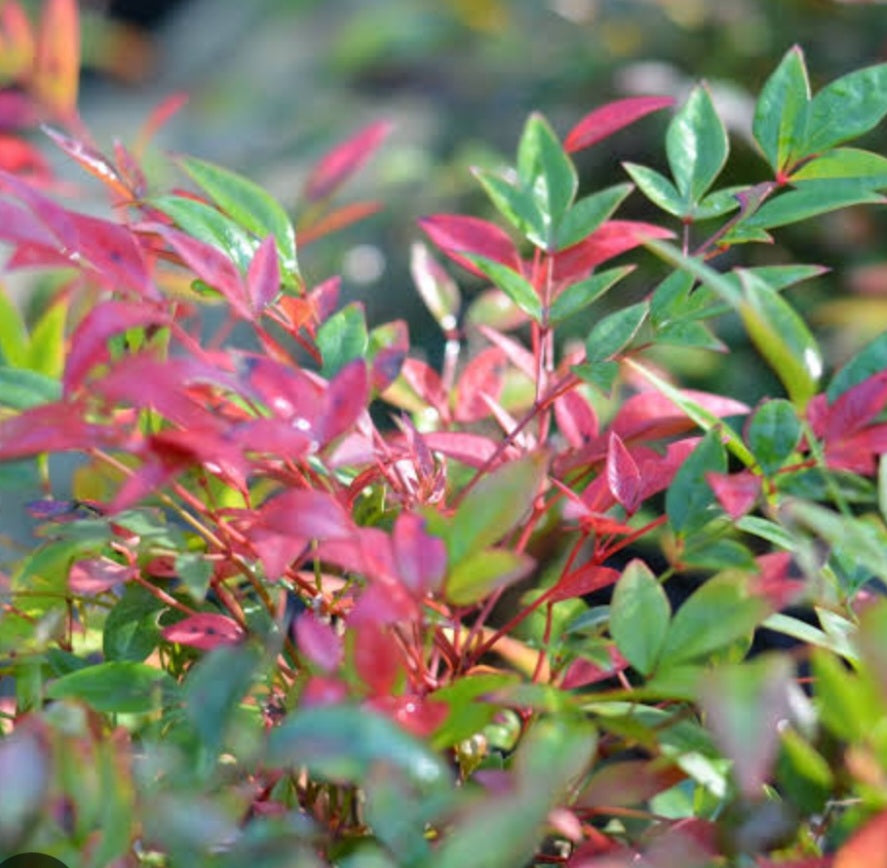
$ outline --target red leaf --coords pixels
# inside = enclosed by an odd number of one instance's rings
[[[342,639],[329,624],[319,619],[312,612],[307,612],[298,617],[294,622],[293,631],[301,653],[325,673],[334,672],[342,662],[344,657],[344,649]]]
[[[696,428],[696,424],[676,405],[658,391],[650,390],[635,395],[625,401],[617,412],[611,427],[623,440],[628,441],[641,438],[646,441],[675,435]],[[749,412],[749,407],[744,403],[717,395],[691,390],[681,390],[681,394],[711,413],[721,418],[736,415],[743,415]]]
[[[400,650],[388,629],[372,621],[366,620],[351,626],[354,633],[354,662],[357,674],[374,696],[385,696],[389,695],[401,671]]]
[[[591,404],[577,390],[573,389],[555,399],[554,406],[555,418],[560,432],[570,445],[575,448],[581,448],[598,436],[599,429],[597,416]]]
[[[5,134],[0,134],[0,169],[22,177],[29,183],[44,186],[50,183],[52,179],[52,172],[48,163],[41,153],[32,145],[16,136]],[[0,121],[0,129],[4,128]]]
[[[673,237],[673,233],[661,227],[642,222],[622,220],[610,220],[603,224],[584,240],[555,254],[553,258],[552,280],[557,284],[577,282],[586,278],[597,265],[642,244],[648,239],[667,238]]]
[[[76,264],[73,254],[79,251],[80,245],[79,233],[69,212],[29,184],[9,173],[0,171],[0,188],[14,196],[28,207],[34,216],[54,235],[56,240],[53,246],[61,248],[70,259],[69,264]]]
[[[498,448],[498,444],[486,436],[465,432],[429,432],[423,435],[426,443],[430,449],[455,459],[469,466],[479,468],[492,458]],[[507,450],[502,454],[503,459],[508,457],[512,453]]]
[[[420,738],[426,738],[442,725],[449,715],[449,706],[444,702],[413,695],[401,696],[388,696],[380,695],[369,701],[368,706],[392,719],[407,731]]]
[[[270,418],[259,418],[242,423],[234,429],[234,439],[245,452],[264,453],[292,461],[305,457],[310,454],[316,443],[308,433],[299,430],[283,420]]]
[[[504,352],[497,347],[491,347],[482,351],[467,364],[457,383],[454,416],[458,422],[471,422],[483,419],[490,415],[490,409],[481,396],[485,394],[497,401],[503,389],[506,366],[506,358]]]
[[[833,868],[887,868],[887,811],[881,811],[869,820],[860,828],[855,831],[848,841],[841,846],[834,858]]]
[[[628,663],[613,645],[607,648],[610,661],[610,666],[601,667],[591,661],[581,658],[574,661],[568,669],[560,686],[566,690],[577,688],[602,681],[627,668]]]
[[[280,288],[280,272],[276,242],[273,236],[268,236],[259,246],[248,268],[246,279],[246,283],[250,301],[255,311],[260,312],[276,298]]]
[[[306,683],[299,697],[300,705],[305,708],[339,704],[347,700],[349,692],[347,684],[339,679],[316,676],[311,676]]]
[[[683,463],[699,442],[699,437],[690,437],[671,443],[667,446],[665,455],[661,456],[651,450],[651,457],[638,460],[641,477],[643,481],[642,501],[666,489]]]
[[[305,195],[309,200],[316,201],[327,198],[342,184],[365,164],[393,129],[393,123],[380,121],[366,126],[357,133],[334,148],[320,160],[310,172],[305,187]]]
[[[421,598],[424,594],[441,589],[447,564],[447,553],[444,541],[425,532],[425,520],[419,516],[409,513],[402,513],[397,520],[392,533],[393,552],[400,580],[409,591]]]
[[[299,236],[299,244],[303,247],[325,236],[341,230],[380,211],[383,205],[376,201],[362,201],[347,204],[324,215],[301,230]]]
[[[37,406],[0,422],[0,460],[5,460],[30,457],[44,453],[74,450],[86,450],[92,447],[112,444],[123,437],[123,433],[111,428],[90,424],[83,417],[84,410],[75,404],[63,403],[53,403]]]
[[[114,140],[114,153],[119,176],[123,182],[131,192],[134,197],[141,199],[147,195],[147,179],[134,154],[125,147],[122,142]]]
[[[514,366],[531,379],[535,380],[537,373],[534,357],[527,349],[518,342],[485,325],[479,325],[478,330],[492,343],[503,351]]]
[[[433,242],[452,259],[473,273],[479,276],[484,276],[470,261],[459,254],[466,253],[476,254],[503,264],[518,272],[522,272],[521,260],[510,237],[498,226],[482,219],[459,215],[439,214],[419,219],[419,224]]]
[[[165,430],[149,436],[146,442],[147,452],[160,460],[163,465],[176,470],[200,464],[215,475],[224,478],[241,491],[245,490],[249,468],[237,444],[231,442],[226,433],[214,427],[201,429],[192,427],[187,430]]]
[[[55,256],[59,256],[56,251],[58,241],[49,230],[30,213],[19,206],[7,201],[0,201],[0,238],[15,244],[28,244],[49,249]],[[60,258],[64,264],[70,264],[66,258]]]
[[[620,576],[620,572],[612,568],[589,563],[563,576],[546,596],[547,602],[554,603],[583,596],[616,583]]]
[[[796,602],[805,589],[805,582],[801,579],[791,578],[789,574],[792,564],[792,555],[788,552],[781,551],[758,556],[755,560],[760,570],[759,575],[755,577],[751,587],[752,592],[766,600],[772,611],[780,611]]]
[[[284,534],[292,534],[309,539],[332,539],[350,536],[355,532],[350,518],[335,498],[326,492],[309,489],[293,489],[276,496],[264,504],[260,510],[262,524],[269,529]]]
[[[108,338],[134,327],[165,323],[165,318],[162,313],[143,304],[135,304],[119,301],[106,301],[93,308],[80,323],[73,334],[64,374],[64,387],[67,394],[79,387],[91,369],[108,358]]]
[[[348,430],[365,410],[369,400],[369,381],[366,363],[361,359],[356,359],[343,367],[329,383],[323,399],[323,409],[317,423],[317,437],[325,445]]]
[[[103,183],[119,198],[127,201],[132,198],[132,193],[121,179],[113,165],[99,152],[84,142],[67,136],[60,132],[44,125],[43,130],[61,150],[74,160],[84,169]]]
[[[438,414],[445,418],[447,414],[447,396],[440,377],[436,371],[423,361],[412,358],[406,358],[401,368],[401,374],[406,382],[417,394],[422,400],[436,410]]]
[[[613,495],[630,516],[636,511],[641,502],[641,476],[636,463],[622,441],[616,433],[611,431],[608,442],[608,449],[606,463],[606,470],[608,486]]]
[[[825,438],[839,440],[856,431],[881,412],[887,404],[887,371],[881,371],[842,393],[826,411]]]
[[[749,471],[743,471],[735,474],[724,474],[712,472],[706,474],[706,479],[714,492],[719,503],[726,513],[735,521],[742,517],[752,509],[761,491],[761,477],[754,474]]]
[[[167,641],[204,650],[208,650],[223,645],[237,644],[244,636],[243,630],[232,618],[218,614],[206,613],[198,613],[163,629],[162,636]]]
[[[99,594],[109,590],[127,581],[133,577],[134,571],[133,567],[118,563],[108,558],[100,557],[75,562],[71,567],[68,577],[68,586],[73,593],[86,595]]]
[[[325,400],[322,381],[313,379],[302,369],[259,356],[244,356],[241,365],[244,371],[244,379],[276,417],[288,422],[295,428],[306,433],[315,432]]]
[[[674,98],[663,96],[641,96],[622,99],[603,105],[588,114],[573,127],[565,139],[564,146],[567,152],[575,152],[598,142],[650,113],[674,105]]]
[[[39,27],[32,84],[40,101],[56,114],[65,119],[72,119],[76,114],[80,57],[80,34],[77,3],[73,0],[49,0],[44,6]]]

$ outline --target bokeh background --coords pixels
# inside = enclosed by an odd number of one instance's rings
[[[163,151],[184,152],[224,164],[259,181],[298,215],[300,190],[308,168],[325,150],[374,119],[394,121],[394,133],[351,189],[354,196],[380,199],[386,207],[369,220],[299,253],[309,284],[341,272],[346,300],[361,299],[372,325],[404,316],[418,351],[439,359],[443,340],[414,292],[408,269],[410,245],[421,237],[415,219],[426,213],[464,211],[487,217],[491,213],[468,168],[510,162],[527,113],[541,110],[561,135],[599,103],[632,94],[671,94],[680,100],[697,80],[706,79],[731,133],[732,157],[722,184],[764,179],[766,166],[749,141],[753,97],[786,50],[796,42],[804,48],[814,90],[843,73],[887,59],[887,4],[830,0],[248,0],[205,0],[84,2],[82,114],[100,146],[109,146],[115,137],[131,142],[150,110],[171,93],[187,91],[190,103],[162,130],[151,159],[160,182],[182,183]],[[791,291],[791,299],[817,326],[832,367],[887,325],[887,225],[882,208],[854,209],[777,232],[777,244],[742,250],[745,264],[813,262],[830,266],[830,274]],[[627,160],[663,169],[666,113],[660,113],[578,155],[584,192],[626,180],[619,162]],[[741,345],[729,358],[685,351],[668,360],[687,383],[755,400],[770,388],[767,373]],[[0,531],[6,532],[24,497],[0,491]],[[636,192],[620,213],[641,219],[662,219]],[[80,184],[87,201],[100,193],[59,155],[58,168]],[[887,154],[887,123],[859,144]],[[626,292],[649,292],[651,275],[641,270]],[[481,287],[474,279],[453,269],[468,298]],[[726,320],[721,331],[730,341],[741,336],[737,325]]]

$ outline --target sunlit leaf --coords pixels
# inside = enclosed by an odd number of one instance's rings
[[[647,566],[636,558],[625,569],[616,584],[611,605],[610,631],[621,653],[638,672],[648,676],[655,667],[664,642],[671,614],[671,609],[665,593]]]
[[[47,696],[52,699],[73,698],[82,700],[97,711],[119,713],[137,713],[151,711],[160,705],[163,698],[176,692],[176,684],[165,671],[143,663],[112,661],[93,665],[68,674],[48,684],[46,690]]]

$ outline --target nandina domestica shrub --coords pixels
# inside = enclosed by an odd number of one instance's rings
[[[76,116],[76,14],[72,1],[47,2],[37,34],[16,2],[0,7],[6,73],[25,117],[42,119],[51,142],[107,186],[112,212],[101,218],[62,204],[46,162],[27,141],[8,139],[28,159],[0,173],[0,237],[10,252],[6,267],[53,270],[59,286],[41,318],[29,328],[4,298],[0,331],[0,457],[6,479],[38,479],[46,494],[29,507],[41,522],[40,541],[1,578],[0,673],[14,690],[3,698],[0,746],[0,855],[41,851],[74,865],[478,867],[783,865],[865,868],[883,859],[887,795],[887,646],[885,490],[887,336],[875,339],[835,372],[782,290],[821,274],[821,265],[786,263],[725,270],[721,254],[769,239],[784,226],[848,206],[881,203],[887,158],[844,144],[875,127],[887,112],[887,64],[851,73],[811,95],[802,51],[792,48],[762,88],[753,120],[762,173],[741,186],[716,186],[730,152],[727,134],[704,84],[677,107],[664,97],[630,97],[591,111],[561,140],[540,113],[528,118],[513,167],[475,172],[502,221],[440,213],[420,221],[425,237],[447,259],[491,285],[464,309],[458,282],[424,243],[413,248],[413,281],[448,341],[441,371],[411,355],[405,322],[369,326],[359,303],[337,306],[338,280],[301,274],[296,249],[376,208],[373,204],[334,205],[334,196],[390,133],[382,122],[363,129],[321,159],[304,185],[305,216],[297,221],[250,180],[193,156],[175,159],[189,188],[163,192],[144,174],[139,151],[170,106],[160,108],[136,147],[99,148]],[[729,353],[716,328],[731,314],[777,378],[780,390],[751,406],[731,396],[685,389],[656,352],[666,345]],[[581,196],[572,155],[653,113],[669,110],[665,154],[670,176],[630,163],[611,186]],[[79,453],[71,498],[56,497],[50,453]],[[635,189],[664,214],[655,224],[613,217]],[[791,651],[748,653],[763,629],[793,639]],[[636,263],[660,268],[648,287],[620,293]],[[665,590],[691,572],[698,586],[679,607]],[[565,327],[587,315],[584,341],[564,341]]]

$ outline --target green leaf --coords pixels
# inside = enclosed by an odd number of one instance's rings
[[[736,225],[737,233],[748,230],[769,229],[809,219],[815,216],[858,204],[881,204],[885,199],[863,181],[834,179],[800,181],[796,188],[783,193],[763,204],[760,209]]]
[[[106,618],[102,635],[103,653],[106,660],[128,661],[139,662],[144,661],[157,647],[161,638],[161,632],[157,622],[158,616],[163,604],[145,588],[137,585],[128,585],[121,598],[111,610]]]
[[[785,55],[777,68],[770,76],[762,89],[756,104],[753,121],[753,135],[775,174],[786,169],[794,152],[799,148],[806,123],[810,89],[802,50],[795,45]]]
[[[781,469],[787,458],[795,451],[801,436],[801,427],[795,407],[789,402],[782,399],[773,399],[766,402],[755,412],[748,426],[747,441],[763,473],[769,476]]]
[[[182,690],[185,712],[201,739],[203,747],[213,755],[221,748],[223,739],[239,702],[250,688],[261,657],[255,648],[245,645],[217,647],[208,653],[188,671]]]
[[[38,372],[21,368],[0,367],[0,406],[10,407],[16,410],[23,410],[42,404],[59,400],[62,392],[59,381]]]
[[[610,395],[619,374],[619,363],[606,361],[573,366],[571,370],[584,381],[594,386],[606,395]]]
[[[887,64],[880,64],[852,72],[832,82],[817,93],[810,102],[807,113],[807,122],[802,146],[798,157],[821,153],[841,143],[860,136],[877,126],[887,113]]]
[[[74,698],[84,701],[97,711],[112,713],[138,713],[151,711],[160,706],[163,694],[176,692],[177,685],[166,672],[143,663],[111,661],[97,664],[71,673],[50,683],[45,692],[50,699]]]
[[[298,274],[295,234],[291,223],[284,209],[272,196],[255,183],[231,171],[194,157],[183,157],[180,164],[194,182],[205,191],[216,204],[235,221],[261,239],[271,235],[275,238],[284,272]]]
[[[649,310],[649,302],[642,301],[608,314],[593,327],[586,340],[586,362],[590,363],[606,361],[618,353],[631,342],[639,330]]]
[[[736,196],[746,190],[746,186],[732,186],[711,193],[703,198],[693,209],[689,216],[695,221],[707,220],[722,216],[740,207],[740,201]]]
[[[634,668],[643,675],[648,675],[655,669],[659,654],[664,642],[672,610],[664,591],[652,573],[643,561],[636,559],[628,564],[616,584],[611,605],[610,632],[619,650]]]
[[[717,338],[707,326],[702,323],[694,321],[671,322],[657,330],[655,336],[657,345],[663,344],[712,350],[716,352],[724,352],[728,349],[725,344]]]
[[[25,367],[52,379],[61,380],[65,364],[65,329],[68,311],[68,301],[55,299],[42,315],[33,328]]]
[[[833,403],[840,395],[872,376],[887,369],[887,332],[884,332],[867,344],[840,369],[833,377],[826,392],[829,402]]]
[[[24,490],[29,489],[35,490],[40,486],[41,477],[38,471],[37,462],[33,459],[22,459],[24,460],[0,462],[0,491]]]
[[[859,674],[854,674],[835,656],[819,648],[814,648],[811,654],[811,666],[817,706],[822,724],[839,738],[853,744],[865,741],[884,719],[885,710],[883,701],[871,681]]]
[[[751,340],[785,386],[791,401],[801,409],[816,392],[823,368],[822,356],[815,340],[803,320],[784,298],[757,277],[747,272],[739,272],[744,297],[739,307],[739,313]]]
[[[628,162],[624,162],[623,167],[635,183],[640,191],[656,206],[670,214],[680,217],[685,215],[688,209],[688,204],[669,179],[657,171],[648,167]]]
[[[557,228],[556,235],[556,250],[563,250],[585,239],[607,219],[611,216],[619,205],[631,192],[633,188],[631,184],[625,183],[612,186],[578,200],[566,213]]]
[[[215,208],[203,202],[181,196],[166,195],[150,198],[148,204],[170,217],[179,228],[198,240],[215,246],[232,259],[241,271],[245,273],[259,245],[259,240],[245,231],[240,225]]]
[[[357,302],[353,302],[331,316],[318,329],[316,339],[323,360],[322,375],[327,378],[331,378],[348,363],[356,359],[364,357],[368,347],[369,339],[363,306]]]
[[[446,580],[445,591],[447,599],[455,605],[471,605],[489,596],[493,591],[506,587],[526,576],[533,569],[534,561],[530,557],[522,553],[498,548],[487,548],[472,553],[459,560],[449,573]]]
[[[199,603],[205,599],[210,580],[213,574],[213,564],[203,554],[195,552],[182,552],[175,558],[175,571],[193,600]]]
[[[542,308],[540,299],[533,285],[521,275],[503,264],[479,255],[463,253],[464,258],[468,259],[517,305],[535,321],[540,322],[542,318]]]
[[[716,502],[715,496],[705,477],[708,472],[722,473],[726,471],[726,457],[719,433],[715,428],[706,434],[676,473],[666,493],[665,507],[672,529],[679,534],[687,534],[704,526],[714,515],[712,509]]]
[[[444,703],[448,709],[448,717],[431,738],[432,747],[436,750],[442,750],[450,747],[480,731],[492,721],[500,709],[499,704],[487,698],[506,688],[518,683],[518,678],[515,674],[495,673],[469,675],[452,682],[430,694],[429,698],[436,702]]]
[[[694,276],[687,271],[679,269],[674,271],[656,286],[651,297],[650,306],[650,312],[651,322],[654,328],[658,329],[675,320],[681,319],[685,316],[691,290],[695,282]]]
[[[678,191],[687,207],[697,204],[720,173],[728,154],[728,141],[725,128],[716,111],[706,86],[697,86],[691,93],[685,104],[672,120],[666,133],[666,148],[669,165]]]
[[[793,729],[787,727],[780,730],[781,749],[776,768],[776,778],[780,790],[806,814],[814,814],[821,813],[832,792],[834,779],[830,766],[823,756]]]
[[[599,272],[584,280],[569,286],[557,296],[551,306],[549,314],[549,323],[556,323],[569,318],[601,297],[613,286],[634,270],[634,266],[622,266]]]
[[[659,667],[663,671],[672,666],[693,661],[731,645],[735,641],[749,636],[767,614],[766,601],[749,594],[743,576],[730,571],[709,580],[693,593],[676,612],[671,622],[662,650]]]
[[[551,249],[555,229],[569,209],[578,188],[578,181],[575,169],[557,137],[544,117],[535,112],[527,121],[518,146],[517,162],[518,174],[523,185],[532,192],[539,208],[549,224],[547,249]]]
[[[446,543],[451,567],[455,567],[462,559],[485,548],[503,538],[512,531],[529,512],[547,469],[547,456],[537,452],[503,464],[482,478],[468,493],[459,506],[447,531]]]
[[[387,718],[362,707],[347,705],[303,708],[289,714],[280,725],[271,730],[268,739],[266,762],[268,766],[304,767],[312,774],[332,781],[360,784],[373,768],[379,766],[394,769],[423,792],[431,792],[442,787],[449,788],[451,776],[447,764],[421,741]]]
[[[865,150],[850,148],[837,148],[807,162],[791,176],[791,183],[814,179],[863,179],[871,189],[880,189],[887,186],[887,157]]]
[[[525,188],[513,184],[495,172],[476,168],[472,171],[484,188],[496,209],[532,243],[545,250],[549,244],[550,224],[531,192]]]
[[[848,643],[838,639],[810,624],[797,618],[781,613],[776,613],[769,616],[762,622],[762,626],[769,630],[791,637],[811,646],[823,648],[845,657],[847,659],[853,661],[858,659],[858,655],[848,647]]]
[[[682,563],[689,567],[708,570],[741,569],[751,571],[756,571],[757,567],[754,557],[746,546],[732,539],[714,538],[704,533],[692,536],[688,542],[681,558]]]
[[[28,336],[26,326],[18,309],[4,287],[0,286],[0,360],[13,367],[24,367],[28,357]]]

